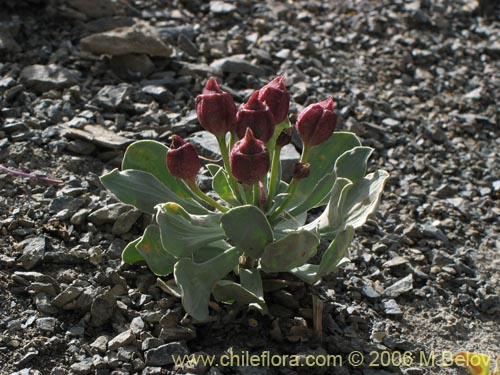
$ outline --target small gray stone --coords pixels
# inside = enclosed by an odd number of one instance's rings
[[[159,337],[161,339],[166,343],[183,340],[188,340],[192,339],[196,337],[196,331],[187,327],[178,326],[174,327],[166,327],[161,330]]]
[[[113,338],[109,341],[108,346],[108,350],[115,350],[121,347],[134,343],[136,339],[135,335],[129,330],[126,330]]]
[[[70,222],[70,223],[76,225],[80,225],[84,224],[87,217],[91,212],[91,210],[86,208],[84,208],[79,210],[71,217]]]
[[[40,237],[30,238],[25,240],[20,243],[24,247],[22,256],[19,259],[22,265],[26,270],[30,270],[40,263],[42,261],[45,254],[46,240],[44,236],[38,236]]]
[[[233,56],[226,57],[213,61],[210,65],[210,67],[225,73],[248,74],[254,74],[258,76],[264,74],[264,69],[246,60],[244,55],[235,55]]]
[[[193,134],[185,139],[194,146],[200,154],[205,157],[213,160],[217,160],[221,158],[220,150],[218,144],[216,137],[212,134],[207,131],[200,131]]]
[[[150,350],[151,349],[156,348],[164,344],[163,340],[153,337],[149,337],[142,341],[141,348],[141,350],[146,351]]]
[[[361,290],[361,293],[366,297],[370,299],[376,299],[380,297],[380,295],[372,286],[368,285],[364,285]]]
[[[45,92],[51,90],[60,90],[78,84],[76,72],[68,70],[55,64],[48,65],[33,65],[27,66],[21,71],[20,78],[26,85],[40,92]]]
[[[384,295],[391,298],[395,298],[403,294],[412,290],[413,288],[413,276],[414,275],[410,274],[405,277],[404,278],[399,280],[384,290]]]
[[[91,321],[92,325],[97,326],[101,326],[105,324],[110,320],[113,315],[115,306],[115,302],[114,297],[106,295],[98,295],[93,301],[91,307]]]
[[[104,335],[97,337],[90,345],[90,347],[95,349],[101,353],[105,353],[107,348],[108,342],[109,340],[107,336],[102,336]]]
[[[232,12],[236,10],[238,8],[233,4],[222,1],[215,0],[217,1],[210,1],[210,12],[217,14],[227,14]]]
[[[123,234],[128,233],[137,220],[142,214],[139,210],[129,206],[127,211],[124,213],[119,215],[114,224],[112,230],[112,234],[119,235]]]
[[[164,43],[160,38],[155,29],[145,24],[140,23],[129,27],[118,28],[108,31],[91,35],[84,38],[79,42],[82,50],[96,54],[111,55],[115,56],[133,54],[145,54],[153,56],[169,57],[172,52],[172,48]]]
[[[172,94],[168,89],[163,86],[159,85],[147,85],[142,88],[142,92],[150,96],[155,100],[160,103],[164,103],[168,101]]]
[[[402,315],[402,313],[401,309],[397,303],[394,299],[388,299],[390,300],[383,301],[383,305],[384,313],[387,315],[391,316],[398,317]]]
[[[141,317],[136,317],[131,321],[130,325],[130,329],[134,334],[138,335],[142,332],[143,332],[145,328],[145,324]]]
[[[79,295],[83,292],[83,289],[75,286],[69,286],[52,300],[52,305],[56,307],[61,308],[68,303],[73,301],[77,299]]]
[[[92,358],[86,358],[81,361],[73,364],[70,367],[73,372],[77,375],[85,375],[90,374],[93,368],[93,363]]]
[[[147,55],[143,54],[129,54],[127,55],[113,56],[110,62],[110,66],[113,71],[119,77],[126,80],[135,81],[143,79],[155,71],[155,65]]]
[[[51,304],[51,296],[50,296],[46,293],[42,292],[35,295],[35,304],[37,308],[37,310],[45,314],[53,315],[58,313],[58,309]]]
[[[382,267],[385,268],[390,268],[399,267],[408,264],[408,260],[407,259],[403,257],[397,256],[382,264]]]
[[[132,92],[132,89],[130,85],[123,83],[115,86],[111,85],[107,85],[100,89],[96,95],[95,99],[96,103],[106,108],[106,109],[115,110],[119,108],[124,109],[131,108],[131,103],[129,99]]]
[[[106,206],[95,211],[88,216],[88,220],[94,224],[99,226],[108,223],[113,223],[122,215],[129,211],[131,207],[121,204],[123,203],[115,203]]]
[[[63,196],[61,197],[57,197],[52,200],[49,206],[49,213],[53,214],[66,209],[74,213],[85,203],[82,199],[76,198],[69,196]]]
[[[163,366],[168,365],[173,363],[173,355],[178,356],[188,355],[189,351],[184,345],[178,342],[172,342],[147,351],[145,353],[145,362],[147,366]]]
[[[55,331],[56,325],[58,323],[57,319],[56,319],[52,317],[44,317],[36,320],[36,325],[39,329],[44,331],[53,332]]]
[[[145,367],[142,372],[142,375],[161,375],[162,373],[162,367],[157,367],[147,366],[149,367]]]

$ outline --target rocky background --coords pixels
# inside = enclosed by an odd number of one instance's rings
[[[382,375],[465,374],[464,369],[418,364],[369,367],[370,351],[425,353],[468,350],[500,355],[500,107],[500,21],[494,1],[453,0],[305,1],[97,0],[4,0],[0,5],[0,165],[0,265],[0,373],[21,375],[110,374],[292,374]],[[194,110],[194,99],[209,76],[215,76],[240,104],[253,90],[285,72],[294,114],[306,105],[334,94],[345,130],[356,132],[365,144],[375,148],[371,169],[384,168],[392,174],[376,218],[358,232],[349,252],[352,264],[312,289],[291,280],[289,288],[268,293],[272,317],[263,317],[240,306],[213,306],[211,321],[195,325],[184,313],[179,301],[156,286],[155,278],[145,267],[121,265],[120,254],[126,243],[140,235],[147,219],[134,209],[121,204],[101,186],[97,177],[119,165],[125,147],[136,139],[153,139],[166,142],[173,133],[189,137],[206,157],[217,158],[215,139],[200,129]],[[221,355],[232,350],[286,354],[347,354],[353,350],[362,351],[368,360],[360,367],[296,367],[267,368],[198,366],[174,368],[172,353]],[[323,339],[312,335],[312,293],[324,300]],[[5,167],[64,181],[60,185],[13,175]],[[298,142],[286,152],[287,164],[298,158]],[[199,181],[204,189],[211,187],[207,173]]]

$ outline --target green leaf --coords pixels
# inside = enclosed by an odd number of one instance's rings
[[[220,168],[213,178],[212,185],[213,190],[219,195],[219,197],[228,203],[233,206],[238,206],[239,203],[234,194],[229,184],[229,180],[227,172],[222,168]]]
[[[224,277],[238,264],[241,252],[238,248],[233,247],[216,257],[204,263],[194,263],[190,258],[183,258],[178,261],[174,268],[174,276],[178,287],[180,288],[182,296],[182,303],[187,313],[197,320],[202,321],[207,319],[209,315],[208,305],[211,292],[216,283]]]
[[[317,275],[318,280],[322,277],[326,275],[335,271],[344,257],[347,251],[348,247],[352,240],[354,235],[354,230],[352,226],[348,226],[345,230],[339,232],[335,238],[324,253],[322,257]]]
[[[144,212],[151,214],[155,214],[155,205],[167,202],[175,202],[183,205],[189,212],[197,214],[204,214],[210,212],[193,200],[185,200],[181,198],[173,192],[150,173],[137,170],[130,170],[120,171],[114,168],[114,170],[100,177],[102,184],[116,196],[123,203],[132,205]]]
[[[153,224],[147,227],[141,239],[136,245],[136,249],[144,259],[153,273],[158,276],[164,276],[170,274],[173,270],[174,265],[177,260],[171,255],[165,251],[161,243],[159,227]]]
[[[228,280],[220,280],[215,284],[213,291],[214,298],[219,302],[232,303],[236,301],[246,305],[249,304],[255,304],[259,306],[265,306],[265,302],[264,300],[241,285],[235,282]]]
[[[320,240],[319,236],[312,232],[303,230],[292,232],[281,239],[271,243],[266,246],[261,258],[261,267],[266,272],[285,272],[302,265],[315,254]]]
[[[365,175],[367,167],[367,161],[373,150],[372,148],[360,146],[361,147],[355,147],[343,153],[337,160],[335,164],[334,171],[336,173],[328,173],[320,180],[311,193],[305,200],[305,201],[288,212],[292,215],[296,215],[302,212],[306,212],[315,207],[318,207],[327,204],[328,200],[328,196],[335,182],[336,178],[347,178],[353,182],[357,181]]]
[[[171,295],[177,298],[182,298],[181,291],[175,284],[175,280],[173,279],[168,280],[168,282],[163,281],[161,278],[157,278],[157,284],[162,290]],[[172,285],[172,281],[173,283],[175,285]]]
[[[339,203],[343,192],[346,188],[350,188],[353,184],[348,179],[342,178],[337,178],[330,194],[330,199],[327,206],[321,215],[314,221],[304,226],[304,229],[311,230],[318,228],[325,231],[334,232],[341,230],[344,220],[340,213]]]
[[[128,244],[124,249],[122,253],[122,261],[125,263],[131,264],[139,262],[145,260],[142,256],[137,250],[135,246],[141,240],[141,236]]]
[[[307,219],[307,214],[308,213],[304,212],[300,214],[295,216],[289,215],[284,215],[284,221],[282,221],[275,225],[275,231],[279,230],[284,231],[296,230],[304,225]]]
[[[231,247],[226,241],[222,240],[211,243],[208,245],[193,251],[192,258],[194,262],[198,263],[202,263],[208,261],[213,258],[219,255]]]
[[[342,195],[341,201],[339,206],[341,215],[345,218],[345,226],[351,226],[355,229],[362,226],[371,215],[376,211],[382,194],[385,183],[389,176],[388,172],[381,170],[379,170],[370,174],[356,182],[346,193]]]
[[[259,269],[254,269],[250,270],[250,269],[241,268],[239,273],[240,277],[240,282],[243,287],[251,292],[263,300],[263,290],[262,281]]]
[[[311,264],[305,264],[301,266],[293,269],[289,271],[291,273],[302,280],[311,285],[315,284],[318,281],[317,276],[319,268],[319,265]]]
[[[362,145],[355,134],[347,132],[335,132],[328,140],[322,144],[312,147],[309,152],[309,156],[307,161],[311,164],[310,173],[308,177],[300,181],[290,207],[292,208],[304,202],[311,194],[321,179],[326,175],[333,172],[336,160],[345,152],[353,148]]]
[[[266,217],[261,210],[254,206],[250,205],[246,205],[233,208],[223,215],[221,219],[221,225],[225,233],[233,245],[240,247],[247,255],[253,258],[258,258],[264,250],[264,247],[273,240],[273,235],[271,227]]]
[[[324,253],[321,260],[320,265],[310,264],[306,264],[288,271],[291,273],[311,285],[312,285],[328,274],[334,272],[336,269],[344,264],[350,261],[344,257],[347,251],[348,247],[352,240],[354,235],[354,229],[350,226],[338,234]]]
[[[189,199],[191,197],[184,187],[168,170],[166,163],[166,156],[168,149],[164,144],[151,140],[141,140],[135,142],[128,147],[125,153],[122,163],[122,170],[126,170],[130,169],[143,171],[151,174],[164,184],[173,192],[181,198]]]
[[[366,171],[367,167],[367,161],[373,151],[373,149],[369,147],[359,146],[361,147],[355,147],[350,150],[343,153],[337,160],[334,168],[336,176],[349,179],[350,181],[354,183],[365,176]]]
[[[193,252],[209,244],[225,238],[225,235],[219,224],[220,214],[211,214],[202,216],[190,215],[180,205],[170,202],[157,207],[156,221],[160,227],[161,239],[164,249],[172,255],[176,257],[191,257]]]
[[[328,173],[322,178],[320,180],[308,197],[299,205],[288,211],[292,215],[297,215],[306,212],[315,207],[319,207],[327,203],[323,203],[332,189],[335,179],[334,173]]]
[[[222,167],[216,164],[208,164],[204,166],[208,169],[208,170],[212,176],[212,177],[216,175],[216,174],[219,170],[223,169]]]

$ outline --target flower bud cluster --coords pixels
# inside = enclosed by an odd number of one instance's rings
[[[242,104],[238,110],[230,94],[221,89],[215,78],[210,78],[207,82],[203,91],[196,99],[196,111],[199,122],[203,128],[218,137],[224,137],[228,132],[240,138],[233,146],[230,152],[230,164],[232,176],[242,184],[254,184],[262,179],[268,171],[270,166],[269,154],[267,146],[273,137],[276,126],[287,119],[289,110],[290,94],[285,87],[283,74],[276,78],[251,95],[246,103]],[[335,129],[337,118],[332,97],[323,101],[309,105],[299,113],[295,127],[305,147],[318,145],[326,141]],[[167,166],[171,174],[177,178],[193,182],[200,168],[200,160],[193,146],[185,142],[180,136],[172,136],[172,146],[167,155]],[[282,147],[290,142],[292,128],[287,128],[275,140],[277,147]],[[305,178],[308,170],[302,166],[294,173],[300,178]]]

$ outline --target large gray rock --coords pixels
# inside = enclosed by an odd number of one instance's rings
[[[172,48],[164,43],[160,38],[154,29],[144,24],[137,24],[129,27],[118,28],[110,31],[94,34],[82,39],[80,43],[81,49],[88,52],[99,55],[110,55],[115,56],[133,54],[146,54],[152,56],[169,57],[172,52]]]
[[[20,77],[23,82],[28,86],[39,92],[43,92],[51,90],[60,90],[77,84],[78,83],[77,79],[78,75],[76,71],[71,71],[55,64],[51,64],[47,65],[34,65],[26,66],[21,72]]]

